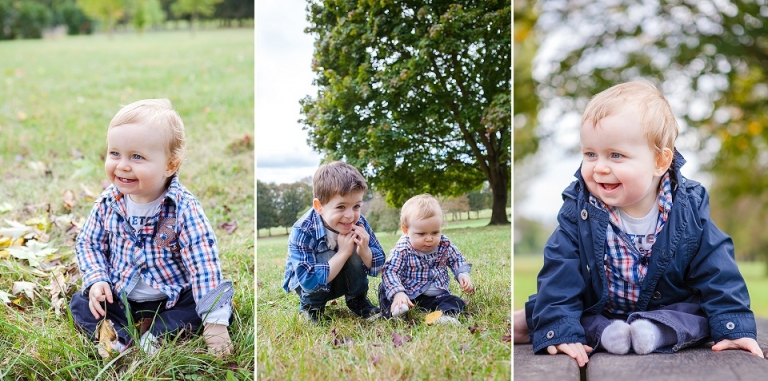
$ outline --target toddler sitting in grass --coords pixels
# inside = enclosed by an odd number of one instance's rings
[[[460,252],[442,232],[443,214],[438,200],[427,193],[410,198],[401,208],[401,228],[403,233],[382,270],[382,282],[379,288],[379,302],[383,317],[387,318],[400,315],[416,305],[431,311],[439,310],[444,313],[436,322],[460,324],[456,317],[465,309],[465,302],[460,298],[450,294],[448,268],[449,267],[465,293],[474,293],[474,286],[469,275],[471,267]]]
[[[141,348],[151,353],[157,350],[160,336],[195,332],[203,325],[203,335],[210,350],[220,355],[229,354],[232,349],[227,328],[231,317],[233,290],[232,282],[223,280],[215,235],[197,199],[179,183],[177,172],[182,162],[185,138],[183,122],[167,99],[148,99],[135,102],[122,108],[111,121],[107,132],[106,175],[112,184],[99,196],[76,241],[76,257],[82,277],[84,290],[75,294],[69,307],[77,327],[93,339],[100,323],[114,326],[117,337],[103,353],[120,352],[133,341],[131,321],[138,321]]]

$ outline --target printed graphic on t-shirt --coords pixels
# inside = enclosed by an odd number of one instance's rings
[[[641,254],[646,255],[651,253],[652,246],[655,242],[655,234],[651,234],[641,235],[631,234],[627,233],[627,234],[631,241]]]
[[[177,251],[177,237],[174,229],[176,224],[176,218],[163,218],[159,223],[157,233],[155,237],[155,241],[158,246],[165,247],[171,247],[172,250]]]

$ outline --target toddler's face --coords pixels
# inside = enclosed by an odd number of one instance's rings
[[[326,224],[341,234],[348,234],[355,226],[360,217],[360,210],[363,198],[363,192],[353,192],[345,196],[337,195],[322,206],[317,199],[313,204],[315,209],[323,218]]]
[[[412,246],[417,250],[423,252],[430,252],[436,248],[440,241],[442,225],[442,215],[436,215],[426,219],[409,219],[409,227],[402,226],[403,233],[408,236]]]
[[[632,217],[645,217],[657,202],[659,181],[666,169],[650,146],[640,121],[640,115],[632,109],[601,119],[596,126],[586,123],[581,126],[581,143],[583,156],[581,173],[590,193],[608,205],[619,207]]]
[[[154,127],[143,124],[130,124],[113,127],[109,129],[107,135],[108,152],[105,161],[105,170],[108,178],[122,193],[130,195],[132,200],[137,203],[149,203],[160,197],[165,190],[165,185],[168,177],[172,176],[175,171],[170,165],[170,160],[167,150],[167,138]]]

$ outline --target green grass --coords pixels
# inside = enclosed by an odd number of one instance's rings
[[[298,298],[295,293],[286,293],[282,288],[288,237],[260,238],[257,245],[257,346],[257,379],[262,380],[441,380],[445,379],[510,380],[511,343],[501,338],[510,335],[511,304],[510,275],[511,229],[507,226],[464,229],[452,229],[445,232],[473,265],[471,275],[477,290],[473,295],[462,294],[455,280],[451,281],[451,292],[469,300],[461,326],[428,326],[423,323],[424,311],[408,311],[409,320],[396,319],[367,322],[352,315],[344,305],[343,298],[328,304],[326,310],[327,320],[318,325],[312,325],[298,318]],[[398,240],[398,234],[376,234],[386,253]],[[377,288],[381,280],[370,277],[368,297],[377,304]],[[394,346],[393,333],[412,338],[400,346]],[[333,345],[334,330],[338,338],[350,338],[341,345]],[[473,333],[467,328],[476,326],[480,328]]]
[[[0,253],[0,291],[11,292],[14,282],[23,281],[35,283],[34,298],[19,295],[15,305],[0,307],[0,379],[113,380],[175,379],[183,380],[253,379],[255,346],[253,273],[254,265],[254,158],[252,149],[254,88],[254,35],[252,29],[198,30],[193,37],[188,31],[150,32],[143,35],[125,34],[69,37],[53,40],[0,41],[0,191],[0,227],[7,227],[5,220],[40,224],[36,236],[58,250],[59,260],[37,276],[27,262]],[[51,282],[49,273],[62,272],[67,282],[67,299],[81,287],[73,257],[73,234],[67,233],[70,223],[81,224],[107,181],[103,168],[107,125],[121,106],[142,98],[169,98],[184,121],[187,131],[187,158],[180,170],[180,180],[199,198],[217,235],[225,276],[235,282],[235,320],[230,329],[236,352],[225,361],[208,356],[201,338],[171,343],[151,358],[131,349],[113,363],[102,360],[88,341],[74,329],[65,304],[57,315],[47,287]],[[65,206],[63,195],[70,190],[77,201],[71,210]],[[217,226],[236,220],[238,228],[231,235]]]
[[[538,255],[514,255],[514,275],[513,279],[514,287],[514,300],[513,304],[515,310],[522,308],[530,295],[536,293],[536,277],[543,263],[543,257]],[[751,307],[756,316],[768,319],[768,291],[768,278],[765,274],[766,268],[764,263],[760,262],[739,262],[738,265],[741,272],[745,279],[750,294],[751,302]]]

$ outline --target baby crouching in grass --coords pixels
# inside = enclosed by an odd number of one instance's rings
[[[443,214],[438,200],[427,193],[410,198],[401,208],[401,228],[403,233],[382,270],[382,281],[379,287],[379,304],[384,317],[400,316],[415,305],[431,311],[439,310],[443,312],[436,322],[444,323],[461,324],[457,318],[465,308],[465,302],[460,298],[450,293],[448,268],[450,268],[465,293],[474,293],[474,286],[469,275],[471,267],[460,252],[442,232]]]
[[[223,278],[215,234],[198,200],[179,182],[177,173],[183,159],[185,135],[183,122],[167,99],[147,99],[135,102],[122,108],[111,121],[107,133],[106,175],[112,184],[99,196],[76,241],[76,254],[84,289],[73,296],[70,307],[76,326],[90,338],[97,338],[101,323],[113,326],[117,337],[110,342],[100,342],[100,354],[105,357],[125,350],[136,338],[142,350],[151,354],[159,348],[160,338],[197,332],[203,325],[203,335],[209,350],[221,356],[231,353],[232,345],[227,329],[232,315],[233,284]],[[137,322],[138,334],[134,333],[133,322]]]

